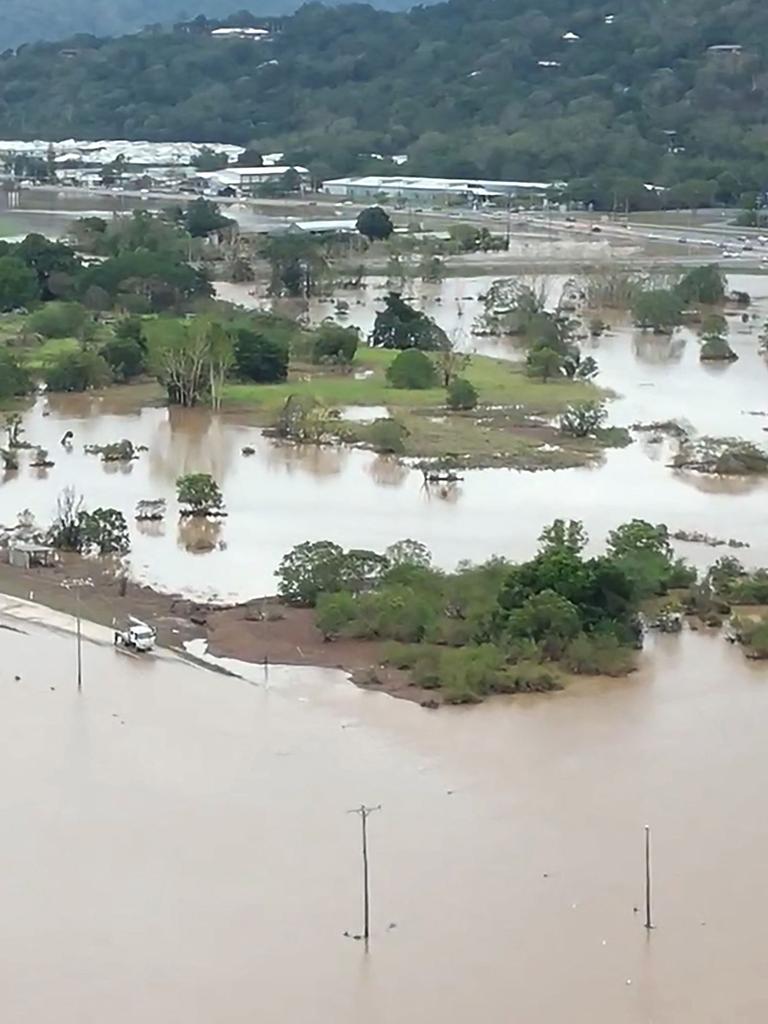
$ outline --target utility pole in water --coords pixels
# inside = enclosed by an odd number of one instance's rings
[[[650,843],[650,826],[646,825],[645,828],[645,928],[650,931],[653,927],[651,909],[651,865],[650,854],[651,850]]]
[[[361,821],[362,854],[363,868],[363,917],[364,921],[362,937],[365,941],[367,947],[370,934],[370,905],[368,851],[367,836],[367,821],[370,814],[381,809],[381,805],[370,807],[363,805],[348,812],[360,815]]]
[[[76,660],[77,688],[78,692],[82,692],[82,611],[81,594],[83,586],[93,586],[93,581],[89,578],[79,578],[75,579],[67,579],[61,584],[66,590],[75,590],[76,642]]]

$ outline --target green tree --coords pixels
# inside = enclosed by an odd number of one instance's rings
[[[553,590],[544,590],[527,599],[520,608],[510,614],[506,628],[510,637],[526,637],[537,643],[547,657],[557,658],[562,654],[568,643],[581,631],[582,623],[577,607],[570,601]]]
[[[368,439],[374,450],[382,454],[404,454],[406,449],[406,442],[409,432],[406,426],[394,418],[379,418],[370,425],[367,434]]]
[[[389,546],[385,552],[385,557],[391,567],[406,566],[412,566],[427,569],[431,566],[432,558],[430,551],[423,543],[410,539],[404,539]]]
[[[182,224],[190,236],[194,238],[206,237],[214,232],[232,228],[237,222],[222,215],[217,203],[201,197],[188,204],[182,215]]]
[[[315,623],[322,634],[325,641],[335,640],[354,620],[357,613],[357,603],[352,593],[347,591],[336,593],[320,593],[317,599]]]
[[[210,474],[202,473],[180,475],[176,482],[177,492],[177,500],[182,507],[182,514],[197,516],[204,516],[221,513],[223,509],[223,496],[217,483]]]
[[[449,408],[455,411],[466,411],[471,410],[477,407],[479,398],[477,390],[471,382],[465,378],[457,377],[452,380],[447,389],[447,404]]]
[[[70,278],[77,278],[82,268],[79,258],[71,247],[61,242],[52,241],[40,234],[33,233],[28,235],[19,243],[13,247],[12,255],[23,261],[28,268],[34,272],[38,280],[38,288],[42,299],[47,301],[56,297],[49,287],[53,277],[63,275]]]
[[[284,556],[276,573],[278,581],[278,594],[286,603],[306,607],[314,607],[320,595],[326,593],[335,593],[345,589],[346,577],[346,563],[343,549],[338,545],[329,541],[308,542],[297,545]]]
[[[438,377],[436,368],[428,356],[423,352],[417,349],[406,349],[398,353],[386,369],[386,378],[391,387],[406,389],[428,389],[436,386]]]
[[[103,356],[91,350],[79,348],[64,350],[52,356],[44,368],[44,378],[49,391],[81,392],[93,388],[103,387],[112,380],[111,370]]]
[[[716,263],[693,268],[684,275],[675,289],[683,304],[688,305],[695,303],[707,305],[715,305],[722,304],[725,300],[727,292],[727,278]]]
[[[675,291],[657,288],[640,291],[633,302],[632,313],[635,324],[644,330],[649,329],[656,333],[671,333],[682,321],[682,305],[680,297]]]
[[[0,256],[0,311],[4,312],[33,305],[40,298],[40,292],[37,275],[19,259],[13,256]]]
[[[562,375],[563,361],[563,356],[553,349],[545,346],[532,348],[526,358],[526,374],[531,377],[538,378],[545,382],[551,379]]]
[[[360,339],[360,334],[358,328],[352,326],[346,327],[329,321],[324,323],[315,331],[312,352],[312,358],[315,363],[331,363],[345,365],[352,363],[356,354]]]
[[[218,152],[209,147],[203,146],[199,152],[192,157],[191,163],[199,172],[214,172],[227,167],[229,161],[226,153],[222,152]]]
[[[559,427],[562,433],[578,438],[584,438],[592,436],[601,428],[607,417],[607,411],[603,403],[594,401],[571,404],[560,417]]]
[[[236,160],[236,165],[243,167],[259,167],[263,166],[263,159],[260,153],[251,147],[247,147],[243,152],[239,154]]]
[[[146,368],[146,352],[138,342],[130,338],[115,336],[103,344],[100,350],[101,355],[109,366],[116,381],[124,383],[144,372]]]
[[[0,400],[5,400],[9,398],[24,396],[32,390],[33,384],[30,372],[17,358],[13,353],[4,348],[0,348]]]
[[[555,552],[566,551],[576,555],[581,554],[588,542],[588,537],[583,524],[580,520],[566,520],[557,518],[549,526],[543,529],[539,537],[539,551],[545,554]]]
[[[728,325],[725,317],[720,314],[709,313],[703,317],[700,328],[700,334],[703,342],[700,352],[700,360],[705,361],[734,361],[738,359],[738,355],[731,347],[728,341]]]
[[[84,511],[80,513],[81,527],[81,535],[83,546],[92,546],[96,548],[100,555],[117,554],[126,554],[130,549],[130,535],[125,517],[119,510],[112,508],[98,508],[90,513]]]
[[[289,360],[288,348],[285,343],[260,331],[247,328],[239,328],[235,334],[235,365],[238,376],[242,379],[263,383],[276,383],[287,379]]]
[[[79,337],[89,317],[87,311],[80,303],[72,302],[57,302],[53,301],[45,304],[33,313],[28,322],[30,330],[49,338]]]
[[[400,293],[392,292],[385,297],[385,309],[377,313],[370,337],[370,344],[375,347],[394,349],[420,349],[424,351],[435,351],[450,348],[450,342],[446,334],[432,319],[422,312],[415,309],[402,299]]]
[[[371,240],[387,240],[395,230],[391,219],[384,209],[379,206],[374,206],[362,210],[357,218],[356,225],[358,232]]]

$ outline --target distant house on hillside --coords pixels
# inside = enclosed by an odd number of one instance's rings
[[[261,28],[241,27],[222,27],[211,30],[211,36],[219,38],[228,38],[249,39],[257,41],[269,35],[269,30]]]
[[[740,44],[717,44],[708,47],[708,52],[715,55],[719,54],[728,55],[740,55],[743,51],[743,46]]]

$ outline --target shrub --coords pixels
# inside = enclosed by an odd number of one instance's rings
[[[115,336],[104,344],[101,349],[101,354],[110,368],[116,381],[124,382],[143,373],[146,367],[146,352],[137,341],[127,337]]]
[[[750,656],[755,658],[762,659],[768,658],[768,619],[764,618],[757,621],[744,623],[743,621],[739,623],[742,641],[749,649]]]
[[[604,405],[598,402],[583,402],[569,406],[560,418],[560,431],[564,434],[577,438],[585,438],[594,435],[600,428],[607,417],[607,411]]]
[[[321,593],[317,599],[315,623],[326,641],[337,638],[354,621],[357,611],[357,605],[354,596],[349,592],[342,591],[337,593]]]
[[[49,302],[33,313],[29,320],[29,326],[31,330],[48,338],[79,337],[89,315],[84,306],[74,302]]]
[[[428,389],[437,385],[438,377],[436,368],[427,355],[416,349],[406,349],[398,354],[386,369],[386,378],[391,386],[404,389]]]
[[[312,351],[312,358],[315,363],[332,363],[344,365],[349,364],[354,360],[360,340],[360,335],[358,329],[354,327],[345,327],[332,322],[321,324],[315,333]]]
[[[180,505],[187,506],[183,511],[187,514],[200,516],[221,511],[223,504],[223,496],[215,480],[207,473],[194,473],[180,476],[176,481],[177,489],[177,499]]]
[[[581,633],[571,641],[564,652],[563,663],[567,669],[577,674],[619,676],[627,674],[633,667],[632,652],[619,644],[618,638],[609,633],[603,633],[588,635]]]
[[[476,408],[478,401],[478,392],[471,382],[465,378],[457,377],[449,385],[447,389],[447,404],[450,409],[457,411],[464,411]]]
[[[375,451],[384,454],[403,454],[405,450],[405,442],[409,432],[406,427],[395,419],[387,418],[376,419],[367,432],[368,440]]]
[[[700,351],[700,360],[705,361],[735,361],[739,358],[737,354],[731,347],[726,338],[720,335],[714,335],[705,338]]]
[[[104,386],[110,382],[112,375],[110,368],[103,356],[95,352],[78,348],[73,350],[58,353],[49,361],[43,375],[47,386],[51,391],[62,391],[75,392],[84,391],[90,388]]]
[[[534,662],[522,662],[507,669],[500,674],[494,685],[495,692],[504,693],[520,693],[551,692],[562,688],[558,674],[550,669]]]
[[[26,367],[22,365],[12,353],[0,347],[0,399],[23,396],[33,389],[31,376]]]

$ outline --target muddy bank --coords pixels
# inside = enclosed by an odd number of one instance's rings
[[[248,662],[337,668],[347,672],[358,686],[387,693],[393,696],[429,705],[443,703],[439,693],[413,685],[406,673],[381,664],[383,644],[373,641],[345,639],[327,643],[314,623],[313,610],[287,607],[272,599],[263,599],[224,609],[212,611],[207,617],[206,628],[209,652],[216,657],[224,657]]]
[[[73,579],[88,579],[92,583],[81,588],[81,617],[108,627],[132,614],[156,627],[160,645],[177,650],[190,640],[205,639],[212,655],[256,664],[305,666],[342,669],[360,686],[417,702],[441,703],[440,695],[413,685],[405,673],[381,665],[381,643],[350,640],[327,643],[315,626],[312,610],[285,607],[272,598],[255,599],[243,604],[219,607],[164,593],[134,582],[122,583],[118,567],[105,560],[88,559],[65,553],[56,568],[21,570],[0,562],[0,592],[26,599],[75,616],[77,609],[77,595],[64,584]]]

